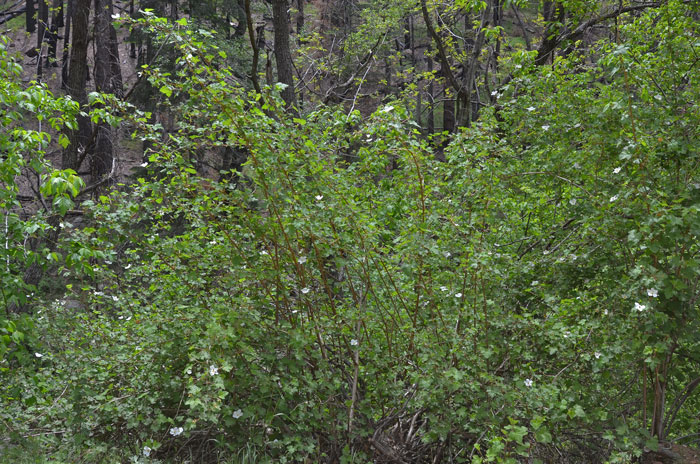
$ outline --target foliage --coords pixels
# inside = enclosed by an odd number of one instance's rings
[[[76,196],[84,181],[72,171],[55,170],[45,156],[45,151],[51,141],[48,131],[72,126],[77,107],[70,99],[54,97],[43,84],[32,83],[28,86],[22,86],[19,81],[22,67],[8,52],[6,38],[0,39],[0,226],[3,238],[0,248],[0,306],[2,310],[0,317],[0,370],[6,371],[10,360],[26,365],[31,355],[24,348],[29,343],[33,324],[29,318],[13,320],[7,318],[11,309],[25,305],[37,289],[23,281],[22,270],[31,265],[42,267],[58,260],[58,255],[47,247],[36,249],[31,245],[59,224],[56,218],[65,214],[73,205],[71,198]],[[19,201],[22,197],[34,198],[34,205]],[[58,144],[65,144],[65,137],[58,135]]]
[[[513,56],[513,79],[501,89],[500,106],[482,111],[480,123],[453,136],[441,162],[399,101],[386,103],[369,116],[327,107],[295,117],[286,115],[276,87],[257,95],[244,90],[221,63],[227,56],[200,35],[147,16],[159,39],[171,37],[175,62],[171,74],[151,66],[142,69],[164,105],[177,114],[177,130],[166,134],[143,113],[109,96],[92,95],[93,116],[134,127],[134,138],[149,141],[147,172],[132,183],[85,202],[85,226],[64,226],[58,254],[68,293],[20,321],[31,328],[33,356],[15,356],[20,370],[3,372],[0,419],[8,428],[12,450],[35,447],[53,459],[74,462],[223,461],[252,462],[628,462],[664,440],[698,431],[697,396],[685,395],[697,374],[698,346],[698,121],[697,26],[685,2],[673,1],[621,28],[624,44],[599,44],[594,65],[575,52],[547,67],[534,67],[535,52]],[[207,154],[226,149],[247,153],[245,167],[213,179],[202,175]],[[70,173],[46,172],[44,193],[67,199],[78,187]],[[20,346],[19,321],[9,320],[0,329],[7,346]],[[28,103],[32,94],[6,93]],[[5,249],[18,254],[19,239]],[[10,137],[2,143],[19,153]],[[42,93],[51,104],[67,104]]]

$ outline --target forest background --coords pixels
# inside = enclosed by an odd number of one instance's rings
[[[700,245],[699,95],[700,5],[697,1],[369,0],[141,0],[2,1],[0,13],[0,229],[0,462],[95,463],[127,462],[476,463],[698,462],[692,446],[700,443]]]

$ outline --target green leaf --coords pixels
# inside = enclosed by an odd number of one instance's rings
[[[168,86],[165,85],[159,88],[160,92],[164,94],[168,97],[171,97],[172,93],[172,89]]]
[[[58,137],[58,142],[60,146],[64,149],[65,149],[69,146],[70,142],[69,138],[64,134],[60,133]]]
[[[545,443],[543,444],[551,443],[552,441],[552,436],[551,434],[546,427],[541,427],[535,431],[535,439],[540,443]]]

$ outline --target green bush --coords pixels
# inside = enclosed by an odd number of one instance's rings
[[[698,429],[697,398],[681,399],[692,383],[698,355],[697,322],[698,151],[697,73],[692,73],[697,28],[682,2],[668,2],[658,19],[644,16],[624,30],[627,46],[600,47],[600,63],[591,67],[574,54],[542,70],[532,66],[533,55],[521,54],[513,81],[503,91],[510,103],[484,115],[479,125],[455,136],[440,163],[400,103],[384,104],[369,118],[325,108],[293,119],[284,113],[275,88],[254,96],[231,84],[214,51],[194,34],[180,34],[161,21],[153,23],[161,38],[176,35],[179,52],[175,76],[145,69],[163,104],[173,106],[178,115],[178,132],[164,137],[135,110],[118,112],[136,129],[135,136],[152,140],[147,173],[130,187],[86,204],[89,227],[66,229],[62,237],[63,277],[70,281],[67,296],[47,306],[34,321],[43,356],[4,376],[2,422],[12,423],[11,446],[38,446],[47,455],[70,462],[176,461],[321,462],[628,462],[661,439],[689,434]],[[221,147],[246,151],[249,158],[243,170],[216,182],[197,173],[201,153]]]

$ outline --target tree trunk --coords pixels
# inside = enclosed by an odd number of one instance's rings
[[[136,52],[136,48],[135,37],[134,39],[133,34],[132,32],[132,37],[130,37],[129,42],[130,42],[129,47],[129,57],[133,59],[137,58]],[[129,7],[129,12],[130,18],[134,19],[135,17],[134,0],[130,0]]]
[[[37,79],[41,79],[42,74],[43,56],[43,45],[47,38],[47,34],[48,12],[49,8],[48,4],[48,0],[39,0],[38,7],[38,21],[37,44]]]
[[[72,44],[70,58],[70,62],[67,85],[67,93],[81,105],[85,105],[87,101],[86,83],[88,70],[87,66],[88,32],[90,8],[91,0],[74,0]],[[78,115],[78,129],[69,132],[70,145],[64,150],[62,160],[62,169],[78,170],[79,153],[86,150],[91,131],[90,121],[87,117]]]
[[[554,56],[554,52],[558,42],[557,37],[561,31],[566,17],[564,6],[559,2],[545,1],[543,5],[543,16],[546,24],[542,41],[538,49],[535,61],[535,65],[542,65],[553,62]]]
[[[665,419],[666,399],[668,383],[668,375],[676,346],[675,342],[669,347],[669,351],[664,358],[660,365],[656,367],[654,378],[654,405],[651,434],[659,439],[659,441],[663,441],[666,436],[666,430],[664,429]]]
[[[451,96],[448,94],[449,90],[446,83],[445,85],[445,94],[443,106],[443,131],[446,131],[452,134],[455,130],[455,102],[454,95]],[[441,74],[445,76],[444,68],[441,68]]]
[[[72,21],[73,5],[74,0],[68,0],[67,5],[67,10],[65,14],[65,27],[63,43],[62,61],[61,86],[64,90],[68,88],[69,51],[70,39]]]
[[[36,15],[35,6],[35,0],[26,0],[26,32],[33,33],[36,29],[36,22],[35,13]]]
[[[296,30],[298,43],[301,44],[301,35],[303,31],[305,19],[304,14],[304,0],[297,0],[297,8],[298,10],[296,22]]]
[[[63,4],[62,0],[53,0],[52,9],[51,25],[47,35],[48,49],[46,64],[47,67],[53,67],[57,66],[57,49],[58,33],[59,27],[63,27]]]
[[[289,39],[290,31],[288,12],[288,4],[286,0],[272,0],[273,12],[274,38],[274,51],[277,67],[278,81],[286,85],[286,87],[282,92],[282,97],[285,102],[285,107],[293,112],[296,105],[296,99],[294,85],[294,71]]]
[[[101,92],[114,94],[118,96],[122,96],[122,80],[119,53],[115,31],[111,21],[113,10],[112,0],[95,0],[95,13],[94,17],[96,54],[95,59],[95,89]],[[112,141],[112,128],[108,124],[100,122],[97,128],[96,142],[94,155],[90,159],[92,179],[98,180],[112,171],[114,161]]]
[[[235,0],[234,5],[234,16],[237,22],[234,32],[233,37],[242,37],[245,33],[247,24],[246,20],[245,5],[244,0]]]
[[[53,7],[55,10],[54,14],[56,19],[56,27],[60,28],[64,27],[65,23],[64,12],[64,0],[54,0],[54,4]]]
[[[427,119],[427,126],[428,134],[431,135],[435,133],[434,114],[434,97],[435,93],[434,86],[434,79],[432,76],[432,72],[434,68],[432,58],[430,53],[427,53],[427,67],[430,77],[428,88],[429,105]],[[429,45],[427,51],[430,52],[431,50]]]

